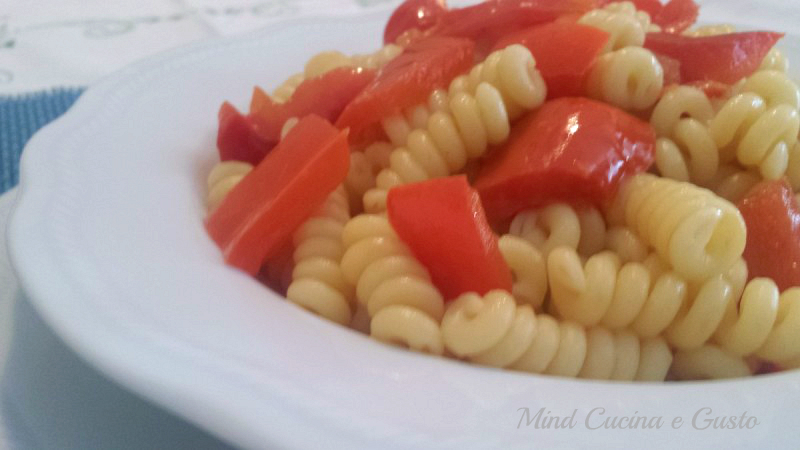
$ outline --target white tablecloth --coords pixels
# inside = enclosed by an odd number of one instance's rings
[[[195,41],[246,32],[279,21],[305,15],[345,15],[378,8],[391,8],[397,0],[117,0],[6,0],[0,3],[0,95],[11,95],[55,87],[74,86],[90,86],[95,80],[136,60],[161,51]],[[698,0],[703,6],[700,22],[711,23],[727,22],[758,28],[786,31],[800,37],[800,3],[796,0]],[[5,249],[5,226],[14,192],[0,196],[0,375],[3,367],[11,329],[10,309],[17,289],[7,261]],[[0,427],[0,450],[7,446]]]

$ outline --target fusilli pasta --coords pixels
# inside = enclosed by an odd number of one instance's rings
[[[652,277],[649,268],[642,263],[632,262],[621,265],[619,259],[613,252],[605,251],[592,256],[583,264],[575,250],[565,247],[554,249],[547,259],[547,269],[553,305],[561,316],[585,326],[601,325],[613,329],[629,328],[638,335],[644,337],[654,337],[660,334],[673,320],[687,294],[687,283],[677,274],[667,271]]]
[[[690,281],[707,279],[726,270],[741,257],[744,249],[746,233],[744,221],[738,209],[732,204],[710,191],[691,184],[645,174],[641,174],[633,177],[621,188],[610,211],[610,219],[616,223],[624,223],[638,233],[641,238],[655,249],[659,256],[669,263],[676,272]]]
[[[546,86],[535,66],[535,61],[527,48],[520,45],[512,45],[504,49],[492,53],[467,76],[459,77],[452,81],[447,103],[448,111],[435,111],[427,119],[425,128],[418,128],[408,133],[405,147],[395,148],[390,157],[390,166],[379,173],[376,179],[376,188],[367,192],[364,197],[365,210],[372,213],[384,211],[387,189],[401,184],[426,180],[435,177],[445,176],[463,169],[468,159],[482,156],[490,144],[499,144],[507,138],[510,129],[508,105],[514,104],[523,109],[531,109],[540,105],[546,97]],[[472,89],[473,73],[479,74],[480,83]]]
[[[601,55],[595,62],[587,78],[587,92],[590,97],[601,100],[626,110],[643,110],[652,106],[658,99],[664,84],[664,74],[663,69],[653,53],[646,49],[638,47],[628,47]]]
[[[713,109],[710,101],[704,93],[697,88],[686,86],[678,86],[667,91],[658,102],[653,110],[650,121],[659,137],[656,143],[656,167],[662,176],[682,181],[691,181],[702,184],[711,179],[717,172],[719,165],[719,151],[706,125],[713,116]]]
[[[491,291],[482,297],[473,293],[464,294],[449,305],[442,321],[442,333],[446,348],[457,356],[480,364],[555,375],[599,379],[634,380],[664,380],[672,359],[672,355],[664,340],[656,339],[642,342],[637,337],[623,331],[613,333],[598,327],[587,330],[575,323],[567,321],[561,322],[547,315],[536,316],[530,305],[517,306],[513,297],[505,291]]]
[[[796,109],[787,104],[780,104],[769,109],[764,99],[754,93],[743,93],[733,97],[725,103],[717,114],[709,123],[709,130],[719,149],[729,147],[735,154],[738,161],[745,167],[757,167],[765,179],[776,179],[783,175],[787,169],[790,149],[795,145],[800,127],[800,115]]]
[[[347,325],[351,320],[353,297],[353,287],[345,278],[340,267],[340,261],[343,255],[342,234],[344,225],[349,219],[349,208],[345,189],[340,186],[328,198],[316,214],[306,221],[295,233],[293,238],[295,247],[293,258],[295,262],[291,283],[287,292],[288,299],[304,308],[340,324]]]
[[[516,299],[525,304],[529,304],[536,310],[541,309],[547,290],[546,262],[541,253],[529,243],[520,237],[509,235],[503,235],[498,242],[499,248],[514,277],[514,283],[511,291]]]
[[[225,161],[216,164],[209,174],[207,180],[208,192],[206,204],[208,212],[215,210],[228,194],[241,180],[246,175],[254,168],[250,163],[235,161]]]
[[[346,280],[356,287],[356,297],[361,304],[365,305],[371,318],[370,333],[375,338],[389,343],[402,345],[414,350],[442,355],[443,347],[439,324],[444,311],[444,299],[431,282],[429,273],[413,256],[407,246],[400,241],[386,218],[381,216],[362,214],[350,220],[344,227],[342,241],[346,250],[341,262],[341,267]]]
[[[580,18],[578,22],[587,25],[606,31],[610,36],[609,40],[604,48],[603,53],[617,50],[627,47],[641,47],[644,43],[647,31],[656,31],[651,26],[649,14],[637,10],[631,2],[616,2],[588,12]]]

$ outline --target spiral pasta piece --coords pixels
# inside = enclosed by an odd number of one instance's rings
[[[628,47],[641,47],[644,43],[647,31],[655,31],[650,28],[650,18],[648,14],[642,11],[637,11],[634,5],[630,2],[617,2],[589,11],[577,21],[582,24],[591,26],[605,31],[610,35],[609,40],[601,52],[605,53]]]
[[[653,106],[658,99],[664,85],[664,74],[663,69],[653,53],[646,49],[638,47],[628,47],[601,55],[595,62],[587,78],[586,90],[590,97],[604,101],[626,110],[643,110]]]
[[[779,363],[800,358],[800,287],[789,288],[781,294],[773,281],[766,278],[754,278],[745,287],[739,305],[730,305],[714,337],[720,347],[735,355],[745,356],[753,354],[765,360]]]
[[[548,284],[547,285],[546,265],[545,260],[540,252],[528,242],[519,237],[507,234],[500,237],[498,241],[498,246],[503,257],[510,269],[514,278],[512,292],[515,298],[524,304],[529,304],[536,310],[540,310],[544,302]]]
[[[717,346],[728,354],[743,357],[753,355],[770,362],[783,363],[800,357],[800,287],[788,289],[781,294],[773,281],[766,278],[755,278],[747,283],[747,270],[745,262],[741,260],[725,273],[711,278],[693,288],[692,301],[685,303],[665,334],[669,343],[676,348],[687,350],[696,349],[713,340]]]
[[[768,109],[766,102],[762,97],[752,93],[744,93],[735,96],[728,100],[709,124],[709,132],[719,148],[730,147],[735,154],[737,160],[745,167],[756,167],[765,179],[777,179],[787,171],[790,150],[797,142],[797,136],[800,129],[800,115],[796,109],[785,103]]]
[[[390,155],[390,166],[380,172],[376,178],[376,188],[367,192],[364,197],[364,210],[374,213],[384,211],[387,191],[394,186],[450,175],[463,169],[468,160],[482,156],[490,144],[499,144],[506,140],[510,131],[508,106],[510,101],[524,109],[531,109],[541,105],[546,95],[546,88],[529,50],[521,45],[512,45],[489,55],[486,62],[472,71],[480,74],[483,80],[471,91],[451,87],[447,103],[447,111],[436,111],[429,115],[424,128],[416,128],[407,134],[405,146],[396,148]],[[454,79],[455,85],[464,85],[463,89],[468,89],[470,75]],[[491,61],[493,71],[487,69]]]
[[[656,253],[680,275],[690,281],[707,279],[726,270],[740,258],[745,247],[746,233],[744,221],[738,209],[732,204],[708,190],[691,184],[645,174],[640,174],[633,177],[621,188],[609,213],[613,221],[623,222],[638,234],[641,238],[655,249]]]
[[[760,71],[767,70],[772,70],[784,73],[788,73],[789,69],[789,64],[788,60],[778,48],[773,48],[767,53],[758,70]]]
[[[224,161],[216,164],[209,174],[207,179],[208,193],[206,202],[207,210],[209,213],[215,210],[228,194],[254,167],[250,164],[245,162],[235,161]]]
[[[737,91],[741,93],[747,92],[755,94],[764,99],[768,108],[771,108],[778,105],[788,105],[795,109],[800,108],[800,89],[797,84],[788,77],[783,71],[771,70],[758,70],[737,87]]]
[[[292,275],[292,281],[287,291],[287,298],[294,303],[321,316],[343,325],[349,324],[352,317],[353,287],[345,278],[340,267],[340,261],[343,255],[342,234],[344,224],[349,220],[349,207],[345,190],[340,185],[326,200],[317,212],[302,225],[294,234],[293,238],[295,249],[293,256],[295,266]]]
[[[546,257],[555,247],[566,246],[577,249],[581,240],[581,222],[578,212],[570,206],[564,203],[555,203],[545,207],[533,210],[526,210],[519,213],[513,218],[510,227],[509,234],[520,237],[529,242]]]
[[[623,331],[613,333],[601,328],[585,329],[576,323],[568,321],[560,322],[548,315],[536,315],[530,305],[517,306],[515,299],[505,291],[496,290],[482,296],[472,293],[464,294],[449,305],[442,321],[442,333],[446,348],[455,355],[480,364],[538,373],[572,377],[625,380],[664,380],[673,356],[663,340],[657,339],[643,342],[629,333]]]
[[[623,265],[613,252],[605,251],[592,256],[583,264],[575,250],[565,247],[554,249],[547,259],[547,267],[552,303],[561,316],[585,326],[601,325],[610,329],[628,328],[637,335],[643,337],[655,337],[670,325],[687,296],[687,282],[672,271],[665,271],[656,275],[642,262],[629,262]]]
[[[658,137],[656,144],[656,167],[662,176],[682,181],[691,181],[703,184],[715,176],[719,166],[719,151],[706,125],[713,116],[713,108],[709,99],[701,90],[688,86],[678,86],[668,90],[659,100],[653,110],[650,121]]]
[[[647,245],[630,228],[621,226],[614,226],[609,228],[605,235],[604,244],[603,248],[612,251],[619,259],[621,264],[632,262],[643,262],[650,257],[650,251]],[[590,254],[599,253],[600,252],[594,252]]]
[[[394,147],[387,142],[378,141],[371,144],[362,151],[351,151],[350,156],[350,164],[347,176],[344,183],[350,198],[351,211],[358,214],[363,208],[362,200],[365,193],[369,190],[375,187],[375,180],[378,173],[389,165],[389,158]]]
[[[444,299],[431,282],[429,273],[413,256],[408,248],[397,236],[385,216],[362,214],[348,221],[342,232],[342,240],[345,250],[341,265],[345,280],[356,287],[356,297],[359,303],[365,306],[371,319],[370,332],[373,337],[388,343],[404,346],[414,350],[442,355],[443,347],[439,323],[444,311]]]

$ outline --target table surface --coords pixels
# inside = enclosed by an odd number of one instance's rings
[[[274,22],[311,14],[346,15],[378,8],[390,8],[397,0],[146,0],[107,2],[103,0],[10,0],[0,4],[0,99],[57,87],[78,87],[89,86],[103,76],[148,55],[191,42],[241,33],[263,27]],[[780,30],[800,35],[800,5],[794,0],[761,0],[755,9],[753,2],[737,0],[697,0],[702,6],[700,22],[709,23],[746,23],[749,27]],[[2,373],[11,332],[11,308],[17,289],[6,254],[5,230],[12,203],[14,191],[0,195],[0,376]],[[0,450],[8,446],[0,423]]]

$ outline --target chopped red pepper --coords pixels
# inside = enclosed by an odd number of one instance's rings
[[[475,181],[475,187],[479,192],[488,216],[493,221],[501,222],[521,210],[560,200],[576,203],[589,202],[602,207],[612,199],[623,178],[646,170],[654,160],[655,133],[650,125],[623,111],[607,104],[583,98],[562,98],[545,103],[537,112],[528,116],[516,124],[506,145],[487,158]]]
[[[280,138],[281,131],[286,121],[293,117],[299,118],[311,114],[319,116],[331,122],[335,122],[343,110],[375,77],[375,71],[361,68],[341,67],[332,70],[320,76],[303,81],[297,88],[290,99],[284,103],[275,103],[259,89],[255,90],[251,104],[250,115],[260,136],[265,140],[277,142]]]
[[[256,165],[274,147],[275,143],[264,139],[257,133],[255,126],[250,118],[243,115],[230,103],[226,102],[221,105],[218,115],[219,126],[218,124],[217,147],[221,161],[243,161]]]
[[[300,120],[277,146],[247,175],[231,191],[216,210],[207,218],[206,227],[211,237],[223,251],[226,262],[253,275],[257,273],[262,263],[274,255],[289,238],[291,234],[325,199],[345,179],[349,165],[349,151],[346,131],[340,131],[319,116],[307,116]]]
[[[655,53],[667,56],[679,61],[680,65],[682,83],[697,81],[715,81],[728,84],[732,84],[752,74],[759,66],[768,52],[783,35],[782,33],[766,32],[742,32],[711,36],[695,37],[665,33],[648,33],[644,46]]]
[[[522,44],[530,50],[536,61],[536,65],[547,85],[548,99],[566,96],[579,96],[585,93],[584,82],[595,61],[609,38],[609,34],[597,28],[577,23],[556,22],[527,29],[505,36],[495,45],[496,50],[512,44]]]
[[[384,33],[384,44],[394,43],[398,37],[408,30],[413,29],[424,31],[430,28],[436,24],[447,9],[446,5],[444,0],[406,0],[397,7],[387,22]]]
[[[477,192],[470,187],[465,176],[460,175],[396,187],[389,191],[387,205],[390,222],[400,237],[411,249],[414,254],[428,269],[435,284],[448,301],[466,292],[476,292],[482,295],[493,289],[504,289],[510,292],[512,281],[511,273],[499,250],[496,236],[488,224]]]
[[[405,108],[425,102],[434,89],[447,86],[451,80],[472,67],[474,43],[467,39],[443,37],[431,37],[415,41],[406,48],[403,53],[385,65],[375,79],[370,83],[345,107],[336,123],[339,128],[350,128],[350,137],[352,142],[361,142],[365,131],[373,124],[388,116]]]
[[[540,24],[552,22],[563,16],[583,13],[592,9],[595,5],[594,0],[489,0],[472,6],[456,9],[451,9],[442,15],[437,25],[430,29],[431,34],[449,36],[466,37],[475,41],[481,50],[492,48],[499,39],[508,34]]]
[[[800,286],[800,209],[789,184],[785,180],[762,181],[747,193],[738,205],[747,226],[747,241],[744,253],[744,257],[748,267],[750,277],[768,277],[774,280],[781,291],[794,286]]]

